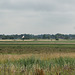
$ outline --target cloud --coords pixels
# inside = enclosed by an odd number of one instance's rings
[[[65,33],[74,33],[73,26],[74,28],[75,22],[75,0],[0,0],[0,32],[3,33],[8,33],[6,34],[13,33],[36,33],[34,34],[43,33],[51,33],[49,32],[54,33],[58,32]],[[71,30],[68,29],[70,28]]]
[[[67,1],[63,0],[65,1],[61,0],[62,1],[58,0],[40,0],[42,1],[38,0],[1,0],[0,4],[1,2],[0,6],[0,10],[1,9],[16,10],[14,11],[19,10],[28,10],[41,11],[69,11],[70,10],[75,11],[74,8],[75,10],[74,6],[75,8],[75,3],[74,5],[75,1],[73,0],[65,0]]]

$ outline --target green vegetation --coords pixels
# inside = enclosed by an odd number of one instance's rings
[[[75,44],[75,40],[60,40],[62,39],[57,40],[51,39],[52,40],[45,39],[47,40],[43,39],[45,40],[41,39],[37,40],[30,39],[32,40],[23,40],[25,41],[21,40],[0,40],[0,44]]]
[[[23,39],[22,37],[24,36],[24,39],[54,39],[58,38],[56,39],[72,39],[70,40],[75,39],[75,34],[62,34],[58,33],[56,34],[45,34],[37,35],[27,34],[23,34],[17,35],[19,34],[13,35],[3,35],[5,34],[1,35],[0,34],[0,39]]]
[[[1,63],[0,64],[0,75],[4,75],[2,74],[7,75],[75,75],[75,58],[66,58],[68,57],[63,58],[63,57],[51,59],[45,60],[37,59],[33,57],[25,59],[14,60],[14,61],[7,60]]]
[[[36,53],[36,54],[39,53],[48,53],[61,52],[75,52],[75,45],[73,44],[3,44],[1,45],[0,43],[0,54],[23,54]]]
[[[60,41],[0,41],[0,75],[75,75],[75,43],[74,45],[75,41],[62,41],[58,40]]]

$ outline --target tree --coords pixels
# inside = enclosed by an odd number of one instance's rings
[[[46,34],[44,34],[43,37],[43,39],[46,39]]]
[[[55,40],[59,40],[59,38],[55,38]]]

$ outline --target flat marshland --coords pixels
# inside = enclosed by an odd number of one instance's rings
[[[75,75],[75,41],[73,40],[61,40],[57,41],[53,40],[53,41],[46,40],[32,41],[33,40],[25,41],[14,41],[10,40],[12,41],[7,41],[1,40],[0,43],[0,75]]]

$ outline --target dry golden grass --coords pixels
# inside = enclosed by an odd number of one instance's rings
[[[21,55],[16,54],[12,55],[13,54],[1,54],[0,57],[0,61],[3,61],[9,59],[10,60],[14,60],[12,61],[17,60],[23,58],[28,58],[32,56],[36,57],[34,58],[39,58],[43,60],[45,60],[55,58],[64,57],[68,57],[75,58],[75,53],[53,53],[47,54],[45,53],[41,54],[43,53],[39,54],[19,54]]]

